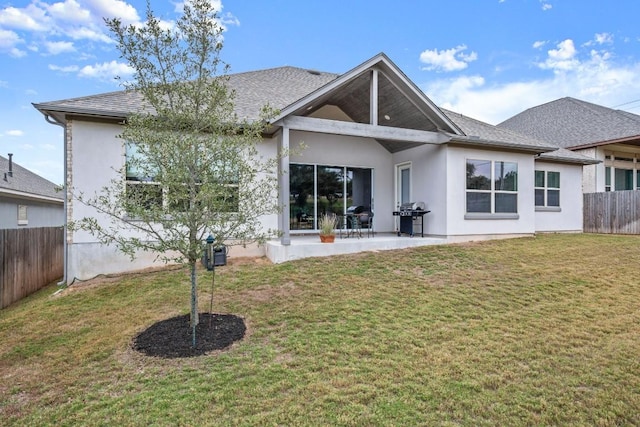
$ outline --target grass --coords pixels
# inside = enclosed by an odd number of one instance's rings
[[[54,285],[0,312],[0,418],[2,425],[236,425],[381,425],[511,425],[640,425],[640,236],[546,235],[529,238],[303,260],[274,266],[257,259],[217,269],[214,311],[244,316],[249,331],[246,339],[224,352],[191,359],[167,360],[145,357],[129,349],[134,335],[154,322],[189,311],[189,285],[186,271],[163,271],[75,285],[54,297]],[[211,274],[200,272],[201,310],[208,311]]]

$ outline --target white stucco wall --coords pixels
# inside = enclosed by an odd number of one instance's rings
[[[395,166],[403,164],[411,164],[411,170],[411,200],[415,202],[424,202],[427,210],[432,211],[423,217],[425,234],[433,236],[446,236],[447,213],[448,209],[447,202],[447,191],[451,184],[446,178],[446,165],[447,147],[442,145],[424,145],[394,154],[393,160],[394,166],[393,178],[395,183]],[[414,233],[419,230],[419,219],[414,226]]]
[[[581,188],[583,184],[582,175],[582,165],[561,164],[553,162],[535,161],[535,170],[551,171],[560,173],[560,211],[541,208],[536,208],[535,217],[535,228],[537,232],[567,232],[582,231],[583,227],[583,195]]]
[[[101,191],[103,187],[109,186],[112,179],[125,179],[120,173],[125,161],[123,141],[117,137],[122,130],[121,125],[80,121],[73,121],[71,125],[72,133],[71,155],[72,159],[72,180],[70,184],[75,194],[93,195]],[[140,252],[133,261],[115,248],[100,244],[94,236],[87,232],[79,230],[72,233],[68,249],[68,282],[72,282],[74,278],[85,280],[101,274],[111,274],[164,265],[161,261],[155,261],[156,254]],[[71,199],[72,220],[79,220],[85,217],[95,217],[105,225],[109,218],[75,199]],[[264,248],[251,245],[246,248],[235,246],[230,249],[230,256],[255,256],[264,254]],[[269,157],[276,156],[276,140],[266,140],[258,146],[259,155]],[[265,217],[262,223],[264,228],[277,229],[277,213]]]

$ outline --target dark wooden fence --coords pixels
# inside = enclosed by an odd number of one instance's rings
[[[2,263],[0,267],[0,309],[5,307],[33,293],[57,279],[63,277],[63,228],[59,227],[6,229],[0,230],[0,259]]]
[[[629,191],[620,191],[584,194],[584,220],[583,224],[584,232],[599,233],[624,234],[640,234],[640,191],[631,190]]]

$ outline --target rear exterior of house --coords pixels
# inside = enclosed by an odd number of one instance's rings
[[[280,230],[279,244],[292,250],[291,242],[296,236],[317,232],[319,217],[326,212],[342,216],[355,206],[373,213],[376,234],[396,234],[399,223],[393,213],[406,202],[423,202],[429,213],[425,215],[424,235],[445,238],[449,242],[516,236],[529,236],[538,231],[582,231],[580,187],[584,157],[561,150],[550,144],[440,109],[427,98],[383,53],[340,75],[287,67],[231,75],[229,83],[236,91],[236,109],[240,117],[255,119],[261,106],[267,103],[280,110],[258,144],[262,156],[275,158],[278,152],[289,153],[279,159],[279,194],[275,194],[283,212],[261,218],[262,227]],[[116,92],[96,96],[36,104],[41,113],[65,125],[65,139],[68,187],[90,194],[99,190],[112,179],[126,179],[117,173],[126,163],[125,147],[117,136],[121,131],[120,124],[136,103],[135,94]],[[100,245],[91,235],[81,231],[68,231],[68,279],[93,277],[97,274],[133,270],[153,265],[154,254],[143,254],[133,262],[111,248]],[[89,216],[99,217],[95,211],[76,202],[68,190],[69,221]],[[265,248],[254,247],[236,251],[236,255],[265,255]]]

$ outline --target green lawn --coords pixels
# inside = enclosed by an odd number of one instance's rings
[[[195,358],[167,360],[146,357],[130,349],[133,336],[156,321],[189,312],[189,277],[183,269],[135,275],[75,285],[54,297],[54,285],[0,312],[0,425],[168,425],[270,425],[274,426],[327,425],[397,426],[416,425],[596,425],[603,426],[640,425],[640,237],[589,235],[544,235],[539,237],[303,260],[274,266],[263,260],[238,261],[217,270],[214,311],[244,316],[249,331],[245,339],[224,352]],[[208,311],[211,274],[200,272],[201,310]]]

